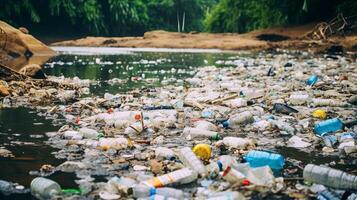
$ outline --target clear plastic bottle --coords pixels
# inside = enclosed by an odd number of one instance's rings
[[[223,155],[219,157],[219,159],[215,162],[211,162],[208,166],[207,164],[206,169],[210,177],[215,177],[220,173],[218,172],[222,171],[226,170],[228,166],[235,168],[238,164],[238,163],[234,157],[227,155]]]
[[[41,177],[36,177],[38,178],[33,179],[30,185],[31,191],[31,193],[39,199],[50,199],[57,195],[61,194],[61,188],[59,184],[49,179]]]
[[[177,199],[182,199],[184,198],[184,194],[183,191],[172,188],[166,187],[158,188],[150,187],[146,185],[142,184],[138,184],[133,187],[133,195],[135,198],[139,198],[148,197],[156,194],[159,195],[167,197],[169,197]]]
[[[219,133],[217,132],[207,130],[196,128],[185,127],[183,131],[183,135],[185,138],[190,140],[194,138],[208,138],[214,140],[219,140],[221,137]]]
[[[336,118],[331,119],[327,120],[326,120],[319,123],[314,126],[314,132],[319,136],[323,136],[328,133],[334,132],[340,130],[341,130],[344,128],[344,124],[343,123],[340,119]]]
[[[245,98],[249,100],[252,99],[263,97],[265,95],[265,91],[264,90],[252,89],[244,89],[240,91],[240,95]]]
[[[131,145],[131,143],[127,138],[123,138],[124,137],[120,138],[100,138],[98,143],[98,147],[99,147],[104,150],[110,149],[110,148],[119,150],[120,149],[124,149],[129,148],[127,147]]]
[[[92,139],[96,139],[103,136],[102,134],[97,132],[96,130],[85,127],[84,127],[80,129],[79,130],[80,134],[85,138]]]
[[[234,191],[225,191],[227,192],[223,192],[215,193],[208,198],[207,200],[245,200],[245,198],[241,193]]]
[[[138,198],[138,200],[178,200],[176,199],[171,197],[167,197],[160,195],[156,194],[151,196],[150,197]]]
[[[244,174],[237,170],[229,166],[223,173],[222,178],[223,176],[223,179],[231,183],[240,183],[246,178]]]
[[[342,106],[344,105],[340,102],[338,102],[332,99],[327,99],[317,98],[313,98],[312,101],[312,105],[316,107],[325,106],[330,106],[328,107],[335,106]]]
[[[340,200],[341,198],[341,197],[334,193],[326,189],[327,190],[324,190],[320,192],[319,193],[317,197],[318,200]]]
[[[334,188],[348,190],[357,190],[357,176],[349,174],[345,172],[328,167],[323,166],[319,166],[311,164],[307,164],[309,165],[306,165],[303,172],[303,176],[306,181],[310,181],[319,184]]]
[[[223,122],[223,126],[226,128],[230,127],[231,128],[235,128],[241,126],[239,125],[244,125],[249,123],[253,123],[254,121],[254,116],[252,112],[250,111],[244,111],[244,112],[236,114],[230,117],[227,121]]]
[[[82,134],[77,131],[73,131],[69,130],[67,132],[66,130],[63,134],[64,138],[66,139],[77,140],[81,140],[83,138]]]
[[[295,105],[303,105],[309,102],[310,100],[309,95],[307,94],[292,94],[289,99],[290,104]]]
[[[281,170],[284,166],[285,162],[285,160],[283,156],[279,154],[262,151],[252,150],[248,152],[248,153],[245,157],[245,159],[249,164],[252,167],[260,167],[268,165],[273,171],[277,172]]]
[[[123,120],[119,119],[114,122],[114,127],[117,129],[122,129],[129,126],[131,123],[131,122],[127,120]]]
[[[194,123],[195,128],[197,128],[203,130],[213,131],[217,131],[218,129],[216,125],[210,122],[204,120],[200,120]]]
[[[155,177],[151,179],[144,181],[143,184],[145,184],[149,186],[149,187],[153,187],[158,188],[156,187],[161,187],[173,184],[184,184],[192,182],[197,179],[198,174],[197,173],[197,172],[189,168],[184,168],[169,173],[161,176]]]
[[[194,153],[189,147],[184,147],[179,150],[178,156],[179,158],[185,166],[189,167],[194,170],[203,177],[206,175],[206,169],[202,162]]]

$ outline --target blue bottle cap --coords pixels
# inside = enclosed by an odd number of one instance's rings
[[[229,127],[229,123],[227,119],[226,121],[222,122],[222,124],[224,128],[228,128]]]

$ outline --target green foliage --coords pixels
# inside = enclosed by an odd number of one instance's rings
[[[279,25],[285,23],[287,20],[287,16],[282,12],[280,4],[284,0],[253,0],[249,1],[243,0],[221,0],[213,9],[211,13],[206,17],[205,24],[208,30],[212,32],[238,32],[240,33],[262,28]]]

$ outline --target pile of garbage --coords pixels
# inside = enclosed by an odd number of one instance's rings
[[[213,66],[200,68],[194,77],[158,88],[147,88],[120,94],[106,94],[102,97],[90,97],[82,98],[72,104],[49,106],[47,112],[63,115],[67,123],[56,132],[47,133],[50,145],[59,149],[55,154],[56,158],[68,160],[59,166],[42,168],[37,172],[41,177],[35,178],[31,184],[31,193],[40,199],[85,197],[92,199],[200,199],[211,199],[290,198],[305,199],[313,197],[320,199],[355,199],[357,195],[357,176],[353,175],[357,171],[347,172],[334,169],[334,162],[323,165],[304,163],[293,158],[284,157],[279,150],[290,147],[291,151],[316,152],[322,155],[337,155],[341,158],[340,162],[356,165],[357,149],[357,118],[357,66],[356,61],[341,57],[330,58],[326,56],[306,60],[286,54],[281,54],[254,58],[240,58],[234,61],[235,67],[218,68]],[[64,189],[57,183],[45,177],[56,171],[76,173],[79,189]],[[96,181],[97,176],[105,177],[107,181]]]

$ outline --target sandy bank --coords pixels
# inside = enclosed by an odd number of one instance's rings
[[[162,48],[190,48],[211,49],[234,50],[260,50],[272,48],[300,49],[307,50],[320,51],[332,45],[342,45],[348,50],[352,50],[356,51],[357,47],[357,36],[334,37],[321,41],[306,39],[305,35],[313,28],[315,24],[303,25],[305,26],[265,29],[243,34],[225,33],[218,34],[190,32],[192,33],[183,33],[160,31],[162,30],[146,32],[143,37],[88,37],[75,40],[71,40],[53,43],[52,46],[77,46],[110,47],[139,47]]]

